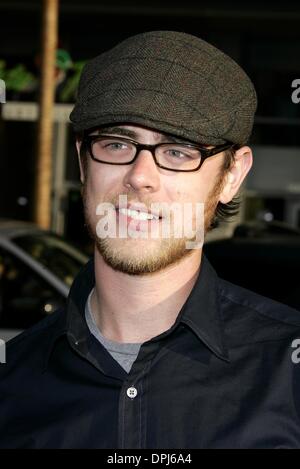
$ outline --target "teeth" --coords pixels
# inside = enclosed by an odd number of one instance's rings
[[[121,213],[134,219],[141,220],[148,220],[155,219],[155,220],[159,219],[159,217],[155,215],[146,213],[147,212],[140,212],[136,210],[133,210],[124,208],[120,208],[119,211]]]

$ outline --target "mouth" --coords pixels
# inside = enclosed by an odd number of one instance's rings
[[[161,217],[154,214],[141,211],[123,208],[117,208],[120,214],[124,215],[135,220],[145,221],[150,220],[157,220],[161,219]]]
[[[145,221],[158,220],[162,219],[162,216],[158,213],[147,211],[145,211],[145,207],[143,205],[143,210],[142,208],[138,206],[122,207],[116,206],[116,211],[120,214],[128,218],[139,221]]]
[[[136,206],[134,207],[120,207],[116,206],[116,213],[119,226],[121,225],[131,232],[149,232],[150,227],[153,234],[159,229],[161,223],[162,217],[159,213],[148,212],[145,206],[142,208]],[[153,233],[152,229],[156,230]]]

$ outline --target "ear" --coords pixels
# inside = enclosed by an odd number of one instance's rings
[[[235,160],[231,169],[226,173],[224,185],[219,198],[219,201],[224,204],[230,202],[237,193],[239,189],[247,174],[251,168],[253,162],[253,158],[252,151],[249,146],[244,146],[236,151],[235,156]]]
[[[84,184],[85,178],[84,170],[83,169],[82,162],[80,156],[80,150],[82,142],[79,138],[76,138],[76,145],[78,160],[80,171],[80,180],[82,184]]]

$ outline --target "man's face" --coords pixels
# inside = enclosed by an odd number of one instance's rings
[[[120,222],[130,224],[130,228],[136,236],[99,238],[96,227],[100,217],[96,214],[98,205],[105,202],[111,203],[114,207],[118,206],[120,195],[127,196],[128,205],[141,204],[151,213],[151,204],[163,203],[163,207],[168,207],[175,203],[182,208],[192,207],[193,229],[198,228],[196,205],[204,204],[204,231],[207,231],[213,218],[222,187],[221,172],[225,154],[221,153],[205,160],[200,170],[193,172],[174,172],[157,167],[151,154],[148,150],[142,150],[135,161],[129,165],[114,165],[99,163],[93,160],[88,155],[88,163],[85,171],[81,168],[81,179],[83,183],[83,198],[86,223],[90,234],[95,242],[96,247],[106,263],[116,270],[133,275],[138,275],[157,272],[191,255],[201,256],[201,249],[187,249],[186,244],[187,240],[195,240],[195,231],[186,233],[183,226],[182,236],[175,235],[174,212],[170,212],[170,233],[168,237],[162,236],[161,223],[167,219],[167,213],[164,208],[160,214],[161,219],[141,223],[131,218],[117,209],[114,213],[117,229]],[[118,127],[106,129],[105,134],[126,138],[130,138],[140,143],[149,144],[155,144],[168,141],[166,135],[137,125],[118,125]],[[156,236],[151,235],[156,232]]]

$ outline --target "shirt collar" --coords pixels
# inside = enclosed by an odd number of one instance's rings
[[[190,327],[200,340],[205,343],[208,348],[217,356],[222,359],[229,361],[228,349],[226,345],[225,328],[225,324],[222,316],[220,295],[219,292],[219,279],[215,271],[203,253],[202,257],[199,275],[193,288],[177,319]]]
[[[177,317],[175,323],[169,330],[157,337],[162,337],[171,332],[181,323],[189,327],[204,344],[219,358],[229,361],[228,350],[226,346],[225,333],[224,334],[225,327],[221,313],[219,291],[219,280],[216,273],[203,253],[201,264],[200,271],[194,286],[188,298]],[[70,345],[74,348],[83,356],[88,356],[91,361],[96,361],[90,355],[87,338],[90,334],[85,318],[85,307],[88,296],[95,284],[94,265],[94,260],[92,257],[86,265],[82,268],[72,284],[67,300],[65,322],[60,322],[61,327],[52,338],[46,361],[47,364],[52,349],[58,337],[66,333]]]

